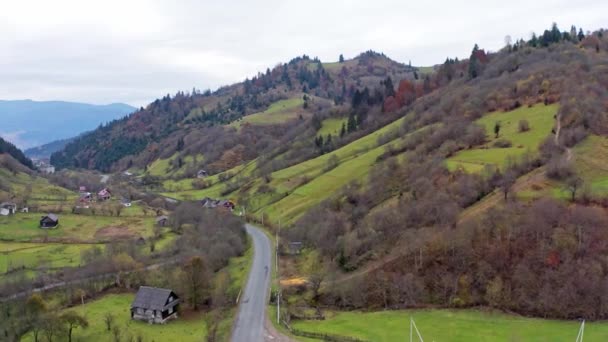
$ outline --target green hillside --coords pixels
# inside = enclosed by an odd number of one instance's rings
[[[488,165],[500,168],[504,168],[509,158],[519,157],[528,151],[536,155],[541,142],[549,135],[554,124],[554,118],[558,109],[558,105],[548,105],[538,104],[531,107],[522,107],[509,112],[496,112],[488,114],[477,120],[475,122],[485,128],[487,135],[486,143],[459,152],[447,160],[447,165],[450,170],[462,168],[469,172],[478,172]],[[520,120],[527,120],[530,130],[522,132],[518,129]],[[512,147],[497,147],[493,145],[499,140],[506,140],[511,143]],[[500,130],[498,138],[493,134],[496,123],[500,123]]]

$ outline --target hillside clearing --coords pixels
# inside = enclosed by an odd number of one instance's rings
[[[302,96],[298,96],[287,99],[278,101],[273,103],[264,111],[248,115],[237,121],[233,122],[227,126],[238,128],[247,123],[254,125],[266,125],[283,123],[296,118],[305,113],[302,107],[304,103]]]
[[[344,124],[348,121],[344,118],[329,118],[322,121],[322,126],[316,134],[325,137],[328,135],[339,136],[343,124]]]
[[[519,157],[528,151],[533,154],[537,154],[539,146],[550,133],[554,123],[554,116],[557,112],[558,106],[540,104],[530,107],[522,107],[509,112],[492,112],[475,121],[486,129],[486,144],[462,151],[447,159],[447,165],[450,170],[461,168],[468,172],[481,172],[486,165],[501,168],[505,167],[509,159]],[[504,148],[494,147],[494,143],[500,139],[510,141],[513,146]],[[521,119],[529,122],[530,130],[523,132],[519,132],[519,123]],[[500,123],[500,132],[498,138],[493,134],[496,122]]]

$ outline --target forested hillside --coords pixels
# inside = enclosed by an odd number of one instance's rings
[[[0,154],[6,153],[19,162],[24,165],[31,169],[33,168],[33,165],[30,159],[29,159],[23,154],[24,153],[11,143],[4,140],[4,139],[0,138]]]
[[[381,104],[386,96],[383,81],[394,79],[413,79],[418,76],[411,67],[392,61],[384,55],[369,51],[352,60],[327,64],[307,56],[295,58],[288,63],[281,64],[241,83],[221,88],[214,92],[194,89],[190,92],[179,92],[173,96],[167,95],[125,118],[111,122],[67,145],[63,151],[52,156],[52,163],[59,167],[74,167],[93,168],[107,171],[136,167],[143,168],[158,158],[167,158],[178,152],[183,157],[187,155],[204,155],[204,161],[200,166],[219,172],[230,168],[241,162],[253,159],[261,152],[277,146],[295,130],[300,134],[306,131],[302,124],[310,121],[314,114],[327,113],[334,108],[343,108],[355,94],[364,93],[358,98],[372,104]],[[279,120],[277,125],[264,125],[263,112],[271,109],[271,104],[281,100],[290,100],[293,120],[285,119]],[[253,114],[263,118],[257,121],[238,123],[242,118]]]

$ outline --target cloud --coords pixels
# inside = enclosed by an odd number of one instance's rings
[[[178,3],[166,0],[110,0],[99,2],[68,0],[43,1],[23,0],[5,3],[0,14],[0,43],[4,47],[0,59],[0,76],[5,84],[12,86],[0,88],[0,98],[7,99],[31,98],[41,100],[61,99],[95,103],[124,102],[137,106],[144,105],[158,97],[181,90],[214,88],[239,81],[303,53],[333,62],[340,53],[350,58],[367,49],[379,50],[399,61],[422,65],[441,63],[447,56],[466,58],[475,43],[491,51],[502,47],[504,35],[527,38],[532,31],[540,32],[556,21],[563,30],[576,23],[586,29],[596,29],[603,24],[608,2],[602,1],[470,1],[463,4],[450,1],[309,1],[273,0],[255,1],[235,0],[230,2],[185,0]]]

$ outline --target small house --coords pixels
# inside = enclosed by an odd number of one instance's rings
[[[97,195],[99,201],[105,201],[111,199],[111,192],[109,189],[105,188],[101,190],[100,190]]]
[[[289,242],[289,250],[290,254],[294,255],[296,254],[300,254],[303,246],[302,242],[295,241],[293,242]]]
[[[24,207],[20,209],[20,212],[23,213],[29,213],[29,207]]]
[[[206,208],[213,208],[217,207],[218,203],[219,202],[215,200],[208,197],[205,198],[201,200],[201,204]]]
[[[49,228],[56,228],[59,223],[59,219],[57,215],[49,213],[48,215],[42,217],[40,221],[40,228],[48,229]]]
[[[197,173],[197,178],[204,178],[208,176],[208,174],[206,170],[199,170]]]
[[[145,321],[151,324],[164,324],[167,320],[177,318],[180,299],[172,290],[145,286],[141,286],[138,291],[134,300],[131,305],[131,315],[132,319]]]
[[[235,203],[230,200],[222,200],[219,202],[219,206],[220,206],[227,209],[232,210],[230,211],[234,210],[235,206],[236,206]]]
[[[121,201],[121,205],[123,205],[125,207],[131,207],[132,204],[130,200],[125,198],[124,197]]]
[[[86,193],[87,191],[87,190],[86,186],[80,186],[79,188],[79,192],[82,193]]]
[[[158,216],[156,219],[156,224],[159,226],[163,227],[167,225],[168,221],[168,216],[162,215],[163,216]]]
[[[89,203],[92,199],[92,194],[89,192],[81,192],[79,198],[79,202],[84,203]]]
[[[13,215],[17,212],[17,206],[15,203],[11,202],[4,202],[0,204],[0,215],[4,216]]]

